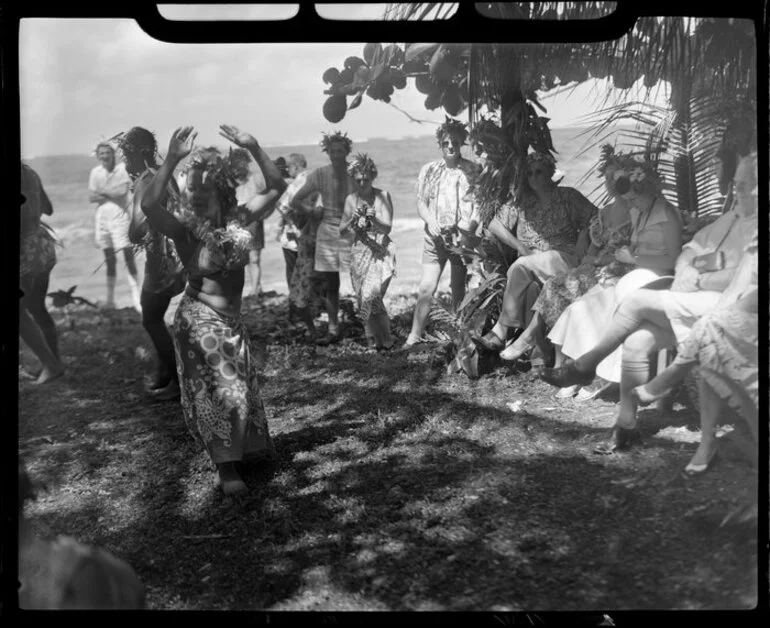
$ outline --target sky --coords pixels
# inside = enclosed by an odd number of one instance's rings
[[[44,155],[90,153],[99,141],[137,124],[155,131],[162,149],[174,128],[192,124],[198,131],[198,145],[227,144],[218,134],[219,124],[233,124],[253,134],[264,146],[315,144],[322,133],[339,128],[357,142],[373,137],[397,139],[407,136],[431,135],[444,116],[443,110],[428,111],[423,107],[424,98],[410,81],[406,88],[395,92],[391,103],[425,123],[416,123],[392,106],[365,97],[363,104],[334,126],[322,116],[325,85],[320,77],[328,67],[341,67],[346,56],[362,56],[363,42],[317,44],[172,44],[154,40],[131,19],[26,18],[21,21],[19,37],[21,138],[23,159]],[[572,91],[545,98],[551,128],[574,126],[595,107],[594,86],[588,83]],[[355,9],[348,5],[328,5],[319,10],[323,17],[380,17],[384,4]],[[287,16],[285,6],[269,12],[262,6],[241,7],[238,14],[216,5],[219,17],[265,18]],[[166,19],[210,19],[212,15],[205,7],[188,5],[185,16],[179,6],[159,6]]]

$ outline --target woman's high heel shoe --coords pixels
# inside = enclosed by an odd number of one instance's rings
[[[592,383],[595,377],[595,371],[585,372],[577,370],[574,360],[567,360],[561,367],[553,368],[543,368],[539,374],[540,378],[552,385],[560,388],[564,388],[573,385],[577,385],[586,386]]]
[[[506,361],[515,361],[521,358],[526,354],[533,350],[536,346],[536,343],[532,342],[528,343],[520,337],[517,340],[510,343],[498,354],[500,358]]]

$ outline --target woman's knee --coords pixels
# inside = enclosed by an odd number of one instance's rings
[[[654,331],[647,327],[642,327],[628,336],[623,344],[622,355],[624,360],[628,358],[637,360],[646,358],[658,345],[658,340]]]

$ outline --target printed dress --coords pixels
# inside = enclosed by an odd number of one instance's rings
[[[357,234],[351,249],[351,283],[358,300],[359,314],[362,321],[366,321],[370,316],[387,312],[383,300],[389,282],[395,275],[395,245],[387,234],[370,230],[363,234]],[[381,217],[384,211],[385,195],[380,189],[375,192],[374,208],[376,217]],[[360,197],[356,194],[350,196],[348,202],[353,204],[357,211],[362,203]]]
[[[239,461],[251,457],[274,454],[258,380],[257,364],[251,352],[249,334],[240,316],[226,316],[197,298],[195,290],[188,288],[176,311],[173,327],[178,374],[181,385],[181,403],[186,424],[191,433],[202,441],[214,463]],[[227,229],[218,229],[204,237],[187,267],[191,278],[220,273],[243,267],[248,263],[249,231],[232,222]]]
[[[601,282],[605,287],[611,285],[622,275],[630,269],[631,265],[614,262],[599,268],[593,264],[583,264],[568,272],[557,275],[546,281],[537,300],[532,309],[540,314],[549,328],[553,326],[567,307]],[[589,225],[589,234],[593,245],[599,249],[596,257],[601,257],[612,253],[620,247],[629,243],[632,229],[631,222],[627,221],[620,225],[612,228],[605,226],[602,216],[603,212],[596,212]]]
[[[748,245],[731,283],[722,295],[716,308],[699,319],[693,326],[687,340],[679,345],[679,352],[674,362],[686,363],[697,361],[701,369],[701,375],[711,388],[739,413],[742,405],[731,388],[719,375],[733,382],[746,392],[756,406],[758,402],[759,379],[758,368],[758,313],[745,311],[734,306],[736,301],[758,287],[758,238],[756,232]]]

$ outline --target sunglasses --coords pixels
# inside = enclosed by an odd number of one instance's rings
[[[453,142],[447,141],[443,141],[442,143],[442,147],[449,147],[450,145],[453,147],[457,147],[461,146],[461,143],[456,141],[451,141]]]
[[[529,177],[536,175],[542,175],[546,173],[545,170],[540,169],[536,169],[534,170],[527,170],[526,174]]]

